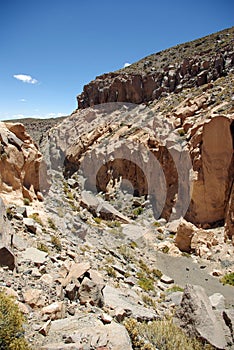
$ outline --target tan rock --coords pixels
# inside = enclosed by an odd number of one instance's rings
[[[55,320],[60,319],[65,317],[65,306],[63,302],[55,302],[47,306],[43,307],[41,311],[42,315],[47,315],[50,319],[51,320]]]
[[[0,191],[4,200],[9,203],[14,197],[14,201],[19,201],[26,197],[30,200],[36,198],[36,195],[40,188],[40,181],[39,170],[42,159],[42,156],[28,134],[27,134],[23,125],[18,123],[6,123],[0,122],[0,131],[1,153],[5,156],[0,158]]]
[[[190,252],[191,248],[191,244],[192,238],[195,233],[197,230],[196,226],[191,223],[190,223],[183,219],[181,219],[181,221],[178,227],[177,232],[175,238],[175,242],[176,246],[182,251],[185,252]]]
[[[31,288],[24,292],[23,293],[24,302],[33,308],[39,308],[44,306],[45,304],[45,298],[43,295],[43,291],[39,289],[35,289]]]
[[[76,282],[82,275],[90,269],[90,263],[88,262],[84,263],[74,263],[72,264],[68,274],[62,281],[62,285],[65,287],[66,286],[72,281]]]

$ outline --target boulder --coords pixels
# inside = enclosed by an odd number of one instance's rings
[[[194,235],[197,230],[196,226],[191,223],[186,221],[185,219],[181,219],[177,229],[177,232],[175,238],[175,243],[176,245],[181,251],[190,253],[189,252],[191,251],[191,242]]]
[[[29,248],[28,248],[23,252],[22,257],[21,259],[24,261],[30,261],[35,264],[37,265],[41,265],[45,263],[47,259],[48,255],[48,253],[42,251],[37,249],[38,248],[31,247]]]
[[[44,306],[45,304],[45,299],[44,295],[43,290],[31,288],[22,293],[23,294],[24,302],[33,308],[39,308]]]
[[[178,325],[186,331],[189,336],[195,336],[200,338],[206,341],[215,347],[219,349],[226,349],[227,344],[221,322],[218,319],[212,308],[210,301],[204,290],[201,286],[195,285],[187,285],[184,292],[180,306],[177,310],[175,316],[175,320]]]
[[[50,320],[55,320],[60,319],[65,317],[65,306],[63,302],[55,302],[47,306],[43,307],[41,311],[42,315],[46,315]]]
[[[91,280],[89,278],[85,277],[82,282],[79,288],[78,295],[79,299],[81,304],[89,303],[92,305],[102,307],[104,304],[103,300],[103,296],[102,291],[97,284],[96,284]]]

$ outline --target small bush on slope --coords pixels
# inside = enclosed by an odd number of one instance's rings
[[[15,303],[13,298],[5,295],[4,291],[0,290],[0,350],[29,350],[29,347],[24,337],[24,333],[23,328],[24,318],[18,307]]]
[[[140,323],[135,320],[131,318],[123,322],[131,338],[134,350],[155,350],[155,348],[162,350],[173,350],[177,349],[184,350],[210,350],[215,349],[210,345],[205,345],[201,343],[201,342],[194,338],[190,338],[177,326],[170,320],[165,319],[165,320],[154,321],[149,323]]]

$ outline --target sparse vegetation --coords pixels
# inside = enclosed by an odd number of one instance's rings
[[[100,217],[95,217],[92,219],[96,222],[94,223],[101,224],[102,220]]]
[[[25,323],[25,320],[17,305],[15,303],[13,298],[5,295],[4,291],[0,289],[0,349],[9,350],[30,350],[29,346],[24,336],[23,324]]]
[[[117,277],[116,272],[113,267],[109,266],[106,266],[105,269],[108,275],[109,276],[115,278]]]
[[[54,222],[51,218],[48,218],[47,220],[49,227],[53,230],[57,230],[57,227]]]
[[[137,207],[139,208],[135,208],[133,211],[134,218],[135,217],[136,217],[142,214],[143,212],[143,208],[141,207]]]
[[[172,319],[166,319],[157,321],[153,321],[149,323],[141,323],[132,318],[125,320],[124,324],[131,338],[134,350],[155,350],[156,348],[162,350],[173,350],[177,349],[190,350],[210,350],[215,349],[210,345],[204,344],[197,339],[188,337],[177,325],[173,324]]]
[[[144,276],[146,275],[141,272],[139,272],[137,273],[138,281],[138,285],[145,291],[153,291],[154,289],[154,280],[151,278]]]
[[[171,287],[166,290],[166,293],[170,294],[168,293],[179,292],[177,291],[182,292],[185,290],[183,288],[177,285],[175,285]]]
[[[30,204],[30,200],[27,198],[23,198],[24,205],[29,206]]]
[[[51,242],[58,252],[60,252],[62,249],[62,245],[59,238],[57,236],[53,235],[52,237],[51,235]]]
[[[42,242],[38,242],[37,245],[37,249],[47,253],[49,253],[49,250],[47,246]]]
[[[43,226],[43,223],[38,213],[31,213],[33,214],[29,215],[29,218],[31,218],[35,221],[42,226]]]
[[[121,227],[121,223],[119,221],[115,220],[111,221],[106,221],[106,225],[111,228],[117,227]]]
[[[228,284],[229,285],[234,286],[234,273],[230,273],[225,275],[220,279],[220,282],[224,284],[224,285]]]

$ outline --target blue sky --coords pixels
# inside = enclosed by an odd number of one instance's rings
[[[146,0],[142,1],[122,0],[114,1],[98,0],[0,0],[0,120],[21,117],[46,117],[70,114],[77,106],[76,95],[82,91],[83,85],[94,79],[98,75],[122,68],[126,62],[132,63],[148,55],[178,44],[198,38],[229,27],[234,26],[234,0],[228,0],[218,1],[214,0],[180,1],[160,1]]]

